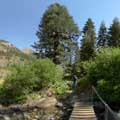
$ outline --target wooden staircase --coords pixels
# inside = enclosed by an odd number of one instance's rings
[[[74,107],[71,115],[69,120],[97,120],[96,117],[95,112],[94,114],[93,106],[89,104],[81,102],[76,102],[74,105]]]
[[[86,94],[82,94],[79,96],[77,96],[73,107],[73,111],[72,112],[69,120],[97,120],[93,107],[91,102],[89,102],[89,98],[85,96],[87,95]]]

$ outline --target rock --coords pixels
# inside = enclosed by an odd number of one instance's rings
[[[104,118],[105,106],[100,102],[95,102],[93,107],[94,107],[95,112],[97,117],[99,120],[103,120]]]
[[[27,120],[31,120],[31,118],[28,113],[24,113],[24,118]]]
[[[38,101],[41,102],[45,100],[45,98],[42,98]]]
[[[63,111],[60,111],[59,114],[62,115],[63,115]]]
[[[35,115],[35,119],[39,119],[39,116],[37,115]]]
[[[10,117],[6,116],[4,116],[4,120],[11,120]]]
[[[35,109],[32,111],[37,112],[37,109]]]
[[[62,108],[63,106],[63,104],[59,102],[57,102],[56,107]]]
[[[118,117],[120,117],[120,111],[117,113]]]
[[[97,112],[101,113],[105,111],[105,106],[100,102],[96,102],[95,101],[94,106],[95,111],[99,111]]]
[[[48,97],[52,97],[53,96],[53,92],[52,91],[48,91],[47,94]]]
[[[48,120],[55,120],[54,115],[50,115],[49,117],[48,115]]]
[[[56,98],[52,97],[51,98],[47,98],[39,104],[42,108],[46,108],[55,106],[57,103],[57,102]]]
[[[16,114],[15,118],[17,118],[17,120],[23,120],[24,118],[25,117],[21,114]]]
[[[4,120],[4,118],[1,114],[0,116],[0,120]]]

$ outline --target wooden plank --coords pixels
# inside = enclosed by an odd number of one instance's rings
[[[75,102],[73,110],[69,120],[97,120],[96,117],[95,113],[91,104],[86,102],[87,103],[81,102]]]

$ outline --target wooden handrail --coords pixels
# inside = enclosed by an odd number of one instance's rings
[[[92,85],[92,89],[99,99],[104,105],[105,106],[105,110],[110,112],[114,118],[114,120],[120,120],[120,119],[113,111],[109,106],[103,99],[99,94],[95,87],[93,86]],[[108,120],[106,117],[105,120]],[[108,112],[107,113],[108,115]]]

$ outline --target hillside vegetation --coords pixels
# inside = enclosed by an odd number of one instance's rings
[[[24,64],[20,64],[12,65],[11,68],[11,74],[9,74],[6,78],[4,82],[0,87],[0,102],[4,104],[12,104],[20,102],[27,99],[27,96],[30,96],[30,94],[34,94],[31,96],[35,95],[40,96],[42,95],[41,91],[44,90],[44,95],[45,95],[47,90],[51,90],[48,92],[54,93],[54,95],[63,95],[69,88],[67,85],[67,84],[63,79],[62,80],[64,71],[63,71],[62,67],[58,66],[55,65],[51,60],[47,59],[43,59],[39,60],[35,60],[30,62],[25,62]]]
[[[26,54],[25,54],[17,48],[12,44],[7,41],[3,40],[0,40],[0,78],[3,78],[8,72],[7,67],[12,64],[21,63],[27,60],[30,60],[34,58],[30,55],[30,56]]]

